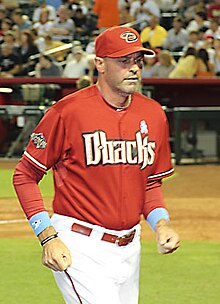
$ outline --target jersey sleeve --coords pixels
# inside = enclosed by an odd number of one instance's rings
[[[150,174],[148,175],[147,184],[146,182],[145,201],[143,210],[143,214],[145,218],[154,210],[157,208],[166,208],[161,187],[162,183],[162,179],[171,175],[174,171],[171,161],[171,154],[169,140],[169,128],[166,116],[164,112],[165,111],[161,111],[161,116],[158,117],[158,123],[157,127],[160,131],[158,139],[156,143],[156,147],[155,160],[150,170]]]
[[[150,212],[157,208],[166,208],[162,192],[161,185],[161,180],[156,180],[158,181],[152,181],[148,182],[146,186],[145,199],[144,207],[143,212],[144,217],[145,217],[146,219]]]
[[[173,174],[174,170],[171,161],[171,153],[169,139],[169,128],[166,116],[164,112],[162,110],[161,115],[162,113],[162,118],[160,123],[159,126],[160,133],[159,138],[156,144],[156,153],[155,160],[150,170],[150,173],[148,177],[148,182],[154,181],[156,180],[160,180]]]
[[[63,152],[67,147],[67,145],[65,146],[66,137],[64,136],[65,130],[63,120],[60,114],[54,108],[50,108],[46,113],[31,135],[30,140],[26,149],[24,153],[23,157],[30,162],[36,167],[44,172],[48,170],[55,164],[58,162]]]
[[[39,181],[43,178],[44,174],[42,170],[38,170],[36,166],[34,166],[23,157],[16,166],[13,177],[13,184],[18,198],[26,216],[29,219],[34,215],[39,212],[46,211],[44,206],[43,201],[38,185]]]

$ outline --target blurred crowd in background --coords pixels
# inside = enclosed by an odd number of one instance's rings
[[[93,64],[94,52],[94,42],[97,35],[106,28],[116,25],[127,25],[136,29],[140,34],[143,45],[155,50],[157,57],[145,59],[142,78],[182,78],[205,77],[220,77],[220,0],[208,1],[182,0],[55,0],[1,0],[0,5],[0,77],[55,77],[80,78],[85,76],[87,81],[97,75]]]

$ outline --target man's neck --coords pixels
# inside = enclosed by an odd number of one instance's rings
[[[96,85],[99,91],[106,103],[107,103],[111,106],[117,109],[123,109],[129,106],[130,104],[132,99],[132,95],[128,94],[123,95],[117,94],[112,93],[114,92],[108,93],[102,86],[101,87],[99,82],[97,82]]]

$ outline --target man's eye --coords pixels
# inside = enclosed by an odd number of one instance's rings
[[[144,62],[144,61],[143,57],[139,57],[137,58],[124,58],[119,60],[120,63],[125,66],[128,66],[132,64],[137,64],[138,66],[142,66]]]
[[[143,64],[144,60],[141,56],[140,58],[138,58],[134,61],[138,64]]]
[[[123,64],[128,64],[130,61],[130,59],[126,58],[125,59],[121,59],[120,62]]]

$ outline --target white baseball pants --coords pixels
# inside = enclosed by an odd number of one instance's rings
[[[99,226],[89,224],[70,217],[54,214],[51,220],[61,239],[67,246],[70,250],[72,255],[72,265],[68,268],[67,273],[63,272],[53,272],[58,286],[62,293],[67,304],[138,304],[139,284],[140,252],[140,226],[139,224],[129,230],[117,231],[105,229]],[[127,245],[119,247],[117,244],[111,243],[101,240],[103,233],[108,233],[120,236],[127,234],[133,230],[134,228],[136,231],[133,241]],[[70,230],[73,223],[77,223],[93,229],[90,237]]]

